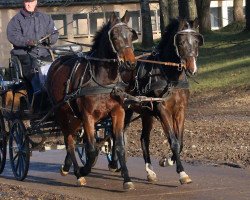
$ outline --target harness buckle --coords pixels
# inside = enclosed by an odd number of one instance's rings
[[[182,71],[183,67],[182,68],[182,63],[179,63],[178,68],[177,67],[178,71]]]
[[[158,49],[157,51],[156,47],[153,47],[153,49],[151,53],[152,56],[156,56],[158,53]]]

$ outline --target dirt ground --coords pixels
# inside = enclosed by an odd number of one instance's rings
[[[232,167],[245,168],[250,168],[250,159],[249,155],[250,147],[250,88],[236,88],[238,89],[227,91],[212,91],[205,94],[199,93],[191,95],[186,119],[184,137],[184,146],[181,159],[193,164],[227,165]],[[38,199],[72,199],[61,195],[47,193],[45,194],[39,191],[29,190],[20,186],[13,186],[0,183],[0,199],[25,199],[29,200]],[[154,128],[151,134],[151,142],[150,149],[151,155],[159,159],[163,156],[170,156],[171,154],[168,143],[165,137],[159,122],[155,120]],[[142,156],[142,153],[140,145],[140,137],[141,125],[139,120],[132,123],[130,128],[128,130],[128,136],[129,156]]]

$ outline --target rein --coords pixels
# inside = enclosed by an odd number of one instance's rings
[[[137,59],[138,61],[143,62],[157,64],[168,66],[178,67],[176,68],[180,69],[178,68],[182,68],[186,69],[186,65],[185,65],[181,63],[166,62],[152,60],[138,59]]]
[[[114,59],[100,58],[89,56],[88,55],[83,53],[84,52],[81,52],[76,54],[80,57],[86,58],[84,59],[89,60],[99,61],[108,62],[115,62],[120,63],[119,59]]]
[[[152,53],[146,53],[138,56],[136,56],[136,60],[141,62],[148,63],[157,64],[167,66],[177,67],[179,71],[180,70],[183,68],[186,69],[186,65],[182,64],[182,63],[166,62],[152,60],[148,60],[142,59],[141,58],[152,55]]]

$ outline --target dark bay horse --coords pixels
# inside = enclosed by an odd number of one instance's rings
[[[198,47],[203,45],[203,36],[195,31],[198,25],[197,20],[192,21],[180,20],[174,20],[166,27],[165,32],[158,45],[145,62],[138,63],[136,75],[136,79],[133,80],[133,76],[131,76],[131,81],[132,86],[130,89],[134,88],[131,93],[134,95],[140,95],[149,97],[162,98],[162,102],[155,102],[142,106],[131,106],[132,110],[128,110],[126,113],[126,123],[129,123],[129,119],[131,118],[133,111],[139,112],[142,120],[142,125],[141,144],[149,181],[156,181],[156,175],[152,168],[149,149],[150,137],[150,132],[153,126],[153,118],[155,117],[160,121],[166,137],[169,143],[173,156],[168,160],[170,164],[176,163],[176,170],[180,177],[181,184],[190,183],[191,180],[184,170],[180,157],[183,146],[183,136],[185,115],[185,111],[187,107],[189,95],[189,87],[187,75],[194,75],[197,71],[196,61],[198,54]]]
[[[55,110],[55,118],[63,133],[67,152],[64,164],[61,170],[61,174],[67,174],[73,161],[74,173],[78,181],[78,185],[85,185],[86,181],[84,177],[91,171],[91,167],[97,155],[95,142],[95,124],[99,121],[108,116],[112,117],[113,131],[115,144],[115,149],[121,166],[121,170],[124,180],[123,189],[133,189],[134,186],[130,179],[125,159],[124,138],[124,124],[125,112],[121,101],[116,97],[112,95],[112,91],[121,81],[119,73],[120,67],[128,71],[134,69],[136,64],[132,41],[137,40],[137,35],[135,31],[127,26],[129,19],[127,11],[121,20],[114,14],[112,14],[109,21],[94,37],[92,49],[87,56],[74,55],[61,57],[53,63],[48,73],[47,83],[48,91],[55,105],[56,104],[66,101],[62,106]],[[80,168],[78,165],[75,154],[75,137],[82,126],[87,137],[88,143],[86,150],[88,160],[85,166]]]

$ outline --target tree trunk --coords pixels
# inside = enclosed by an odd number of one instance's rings
[[[161,35],[163,35],[165,28],[169,23],[169,14],[168,9],[169,11],[168,3],[169,5],[169,0],[159,0],[160,12],[160,23]]]
[[[189,10],[190,14],[188,15],[190,15],[190,19],[193,20],[196,18],[197,18],[197,12],[195,0],[189,0]]]
[[[169,14],[169,19],[177,18],[179,15],[178,0],[168,0],[168,4],[169,12],[168,10]]]
[[[243,5],[243,0],[234,0],[233,13],[235,23],[236,22],[243,22],[244,20]]]
[[[190,19],[189,4],[189,0],[178,0],[179,8],[179,15],[181,19],[185,19],[189,20]]]
[[[246,30],[250,31],[250,1],[248,0],[246,0],[246,5],[245,9],[247,10],[245,10],[246,16]]]
[[[152,28],[151,17],[150,13],[149,0],[141,0],[141,12],[142,30],[142,46],[145,48],[151,48],[153,45],[153,37]]]
[[[163,35],[166,26],[169,24],[170,20],[178,17],[179,15],[178,4],[178,0],[159,0],[160,10],[160,20],[161,32]]]
[[[211,0],[196,0],[196,4],[198,17],[199,21],[199,31],[202,33],[206,33],[211,31],[211,27],[210,10],[210,4]]]

